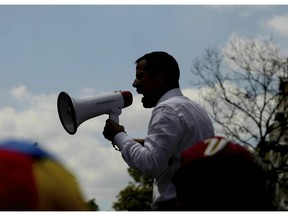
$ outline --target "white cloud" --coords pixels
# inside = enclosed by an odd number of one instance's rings
[[[16,99],[27,99],[29,96],[29,92],[28,94],[26,86],[22,85],[15,87],[11,90],[11,96]]]
[[[91,88],[83,88],[82,90],[81,88],[80,95],[82,97],[88,97],[92,96],[96,94],[95,90]]]
[[[40,94],[36,95],[30,92],[26,86],[19,86],[14,88],[10,91],[10,95],[13,95],[13,100],[22,108],[4,106],[0,108],[0,141],[8,138],[19,139],[28,139],[38,143],[40,147],[47,150],[56,156],[77,178],[84,194],[87,200],[95,198],[101,210],[111,210],[112,203],[117,200],[116,197],[120,191],[126,187],[131,179],[127,171],[128,167],[122,158],[120,152],[115,151],[110,142],[105,139],[102,134],[103,128],[108,115],[103,115],[89,120],[82,123],[78,129],[76,135],[69,135],[64,129],[61,124],[58,116],[56,103],[58,94]],[[131,137],[144,138],[146,134],[148,122],[150,118],[151,109],[143,109],[141,101],[141,95],[133,95],[133,105],[123,109],[119,119],[121,124],[124,125],[127,132]],[[183,89],[184,95],[196,101],[201,102],[198,91],[194,89]],[[79,95],[89,95],[96,91],[92,89],[85,89],[80,91]]]
[[[284,15],[280,16],[276,15],[278,16],[275,16],[271,19],[267,21],[267,26],[279,33],[286,37],[288,37],[288,15]]]
[[[272,70],[274,64],[271,59],[282,60],[286,60],[285,52],[284,48],[279,46],[273,39],[262,36],[255,37],[253,38],[240,36],[234,32],[230,37],[226,44],[221,48],[221,51],[224,56],[224,62],[229,68],[228,72],[232,74],[235,71],[239,71],[244,70],[241,68],[249,67],[250,70],[255,72],[263,70],[264,65],[267,71]],[[263,58],[271,60],[268,62],[264,62]]]
[[[112,147],[110,142],[103,138],[102,132],[108,115],[103,115],[84,122],[78,127],[76,135],[69,135],[62,126],[59,119],[57,109],[57,98],[58,94],[40,94],[36,95],[30,92],[24,84],[11,89],[7,94],[11,95],[15,105],[5,106],[5,104],[1,104],[0,111],[0,140],[11,139],[27,139],[38,143],[40,147],[47,150],[56,156],[67,168],[71,170],[78,180],[86,199],[96,198],[96,201],[101,210],[111,210],[112,202],[116,201],[116,197],[120,191],[126,187],[131,179],[127,171],[128,166],[122,158],[121,154]],[[146,132],[151,110],[142,108],[141,95],[134,95],[133,102],[133,106],[123,109],[119,119],[121,124],[125,126],[126,131],[133,137],[145,138]],[[95,95],[96,90],[85,88],[78,93],[82,97]]]
[[[103,138],[102,132],[107,116],[102,116],[83,123],[78,129],[78,133],[72,136],[67,133],[62,126],[58,117],[56,104],[57,98],[57,94],[43,95],[34,95],[28,92],[26,86],[20,86],[12,89],[10,93],[18,104],[25,103],[25,108],[18,109],[17,107],[0,107],[0,140],[9,139],[26,139],[38,142],[40,147],[49,151],[61,160],[65,166],[68,167],[77,178],[87,200],[94,198],[102,210],[110,210],[112,202],[116,200],[116,196],[120,190],[127,186],[130,178],[127,172],[127,165],[123,160],[120,153],[115,151],[109,142]]]

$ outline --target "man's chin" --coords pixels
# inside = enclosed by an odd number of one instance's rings
[[[155,106],[157,104],[155,103],[151,100],[147,99],[146,97],[142,97],[141,101],[144,108],[151,108]]]

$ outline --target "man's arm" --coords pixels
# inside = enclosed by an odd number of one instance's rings
[[[115,136],[116,135],[121,132],[125,132],[124,126],[120,125],[112,120],[108,119],[106,122],[105,128],[104,129],[103,134],[105,138],[111,141],[113,141],[113,140]],[[135,141],[139,143],[143,146],[144,144],[144,139],[134,138]]]

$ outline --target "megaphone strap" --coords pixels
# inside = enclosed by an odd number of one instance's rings
[[[116,151],[120,151],[119,147],[115,144],[114,145],[112,141],[112,145],[113,147]]]

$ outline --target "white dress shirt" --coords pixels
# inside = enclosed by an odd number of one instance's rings
[[[154,177],[153,192],[153,201],[151,205],[152,209],[157,206],[157,202],[169,200],[176,197],[176,192],[171,180],[174,173],[180,165],[180,154],[186,149],[197,142],[208,138],[214,136],[214,129],[211,121],[208,115],[204,109],[196,103],[184,96],[178,87],[169,91],[162,96],[153,110],[151,118],[149,123],[147,135],[143,146],[132,139],[129,135],[124,132],[118,133],[114,138],[113,143],[117,145],[121,152],[123,158],[130,167],[138,170],[150,177]]]

